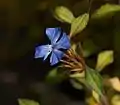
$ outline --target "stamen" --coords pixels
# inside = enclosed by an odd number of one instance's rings
[[[79,68],[77,69],[73,69],[70,71],[77,71],[82,72],[84,70]]]
[[[65,61],[66,60],[61,60],[61,62],[62,62],[69,65],[73,67],[75,65],[73,63]]]
[[[82,72],[83,71],[85,67],[85,63],[83,58],[78,55],[73,49],[69,49],[71,50],[68,50],[66,54],[64,54],[64,55],[66,59],[65,60],[61,60],[61,61],[63,64],[63,66],[61,66],[69,69],[70,69],[70,72]]]

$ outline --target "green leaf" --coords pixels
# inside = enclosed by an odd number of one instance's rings
[[[92,18],[97,18],[95,19],[105,17],[111,15],[116,12],[119,11],[120,11],[120,5],[110,4],[106,4],[102,6],[97,10],[93,13]]]
[[[71,28],[70,35],[73,36],[79,33],[87,26],[89,19],[89,14],[85,13],[86,14],[81,15],[75,19],[73,21],[71,25]]]
[[[83,47],[82,45],[83,49],[83,53],[84,57],[88,57],[97,52],[99,49],[93,42],[93,41],[89,39],[90,40],[87,40],[83,42]]]
[[[92,69],[88,67],[86,67],[86,82],[89,89],[91,89],[92,92],[93,90],[100,96],[102,96],[103,91],[103,87],[102,78],[98,71]]]
[[[83,87],[81,83],[79,81],[79,83],[72,79],[71,78],[70,82],[75,89],[81,90]]]
[[[84,84],[85,72],[84,71],[80,73],[71,74],[69,75],[71,79],[70,81],[73,87],[77,89],[82,89],[83,87],[82,83],[83,84]]]
[[[56,7],[54,17],[55,15],[55,18],[62,22],[72,23],[72,21],[73,21],[75,17],[74,17],[72,12],[67,8],[63,6],[58,6],[60,7]]]
[[[97,102],[100,103],[100,97],[98,93],[96,93],[93,89],[92,94],[92,95]]]
[[[70,81],[73,87],[77,89],[82,89],[83,88],[82,84],[84,84],[85,71],[84,73],[84,71],[80,73],[71,74],[68,76],[72,79]]]
[[[120,95],[119,94],[115,94],[115,96],[114,94],[111,100],[112,105],[120,105]]]
[[[99,54],[97,60],[96,70],[100,71],[106,67],[107,65],[111,64],[114,60],[114,58],[113,51],[109,50],[108,51],[104,51],[100,53]]]
[[[70,74],[69,76],[72,78],[84,78],[85,76],[85,72],[81,72],[81,73]]]
[[[82,53],[81,48],[82,47],[80,42],[78,43],[73,43],[71,47],[75,54],[76,52],[78,55],[82,55],[83,51]]]
[[[52,70],[48,73],[48,74],[46,78],[46,81],[49,83],[54,83],[52,84],[58,83],[65,79],[65,74],[62,73],[64,72],[58,72],[58,70],[60,69],[56,68]]]
[[[19,105],[39,105],[39,103],[33,100],[25,99],[18,99],[18,101]]]

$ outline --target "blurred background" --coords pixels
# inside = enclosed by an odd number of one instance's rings
[[[56,7],[62,5],[67,7],[73,12],[75,16],[79,16],[80,14],[84,13],[88,10],[89,6],[89,0],[1,0],[0,3],[0,105],[18,105],[17,98],[26,98],[33,99],[41,103],[41,105],[84,105],[84,91],[75,89],[69,82],[69,80],[65,80],[54,84],[51,84],[45,81],[46,76],[51,69],[52,69],[47,62],[43,62],[39,59],[34,59],[34,51],[35,47],[41,44],[46,43],[45,29],[48,27],[56,27],[61,26],[68,34],[70,28],[68,24],[57,21],[53,16],[53,12]],[[115,58],[115,63],[108,68],[112,69],[113,68],[117,70],[119,69],[120,61],[119,56],[120,50],[119,46],[120,44],[119,40],[120,26],[118,23],[120,22],[119,15],[117,15],[107,20],[95,21],[90,23],[90,29],[88,25],[88,27],[83,34],[85,34],[85,37],[81,37],[79,41],[84,41],[85,39],[89,39],[93,41],[96,46],[101,50],[108,49],[114,49],[116,52]],[[102,4],[109,3],[119,4],[119,0],[93,0],[91,10],[91,12],[100,7]],[[95,59],[96,53],[89,57],[87,61],[92,62],[91,66],[94,66]],[[120,73],[116,72],[110,74],[114,75],[119,75]]]

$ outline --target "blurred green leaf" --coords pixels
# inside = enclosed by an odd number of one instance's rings
[[[115,77],[111,78],[107,81],[112,88],[117,91],[120,92],[120,82],[119,77]]]
[[[73,87],[77,89],[82,89],[83,88],[82,84],[85,84],[83,82],[85,81],[83,81],[85,76],[85,72],[84,71],[80,73],[70,74],[71,81],[70,79],[70,81]]]
[[[33,100],[25,99],[18,99],[18,101],[19,105],[39,105],[39,103]]]
[[[120,95],[119,94],[115,94],[112,98],[111,101],[112,105],[120,105]]]
[[[97,102],[100,103],[100,97],[98,93],[93,90],[92,93],[92,95]]]
[[[84,57],[89,57],[90,56],[99,50],[99,48],[94,44],[92,40],[85,40],[83,43],[82,49],[83,47],[83,53]]]
[[[80,42],[78,43],[73,43],[72,46],[71,46],[75,54],[76,52],[77,54],[82,56],[82,52],[83,53],[81,49],[83,49],[80,47],[82,47]]]
[[[74,17],[72,12],[67,8],[63,6],[58,6],[60,7],[56,7],[55,12],[55,18],[62,22],[72,23],[72,21],[73,21],[75,17]]]
[[[75,89],[81,90],[83,87],[81,83],[79,81],[79,83],[72,79],[71,78],[70,82]]]
[[[71,47],[74,52],[76,52],[76,50],[77,44],[72,44],[72,46]]]
[[[118,11],[120,11],[120,6],[119,5],[111,4],[106,4],[102,6],[97,10],[93,13],[92,18],[96,18],[95,19],[104,17],[108,16],[107,17]]]
[[[46,81],[50,83],[54,83],[52,84],[57,83],[58,83],[62,81],[64,78],[65,80],[65,76],[62,72],[58,72],[58,68],[54,68],[56,69],[51,70],[46,77]]]
[[[102,96],[103,92],[103,87],[102,78],[98,71],[91,69],[93,68],[86,67],[86,82],[89,89],[91,89],[91,91],[95,91],[99,96]]]
[[[81,72],[81,73],[70,74],[70,77],[73,78],[84,78],[85,76],[85,72]]]
[[[86,14],[81,15],[75,19],[73,21],[71,25],[70,35],[73,36],[79,33],[87,26],[89,19],[89,14],[85,13]]]
[[[99,54],[97,60],[96,70],[100,71],[105,67],[110,64],[114,61],[113,51],[109,50],[108,51],[104,51],[100,53]]]

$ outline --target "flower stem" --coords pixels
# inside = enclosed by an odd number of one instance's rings
[[[102,95],[101,100],[101,105],[110,105],[108,100],[106,96],[104,95]]]

